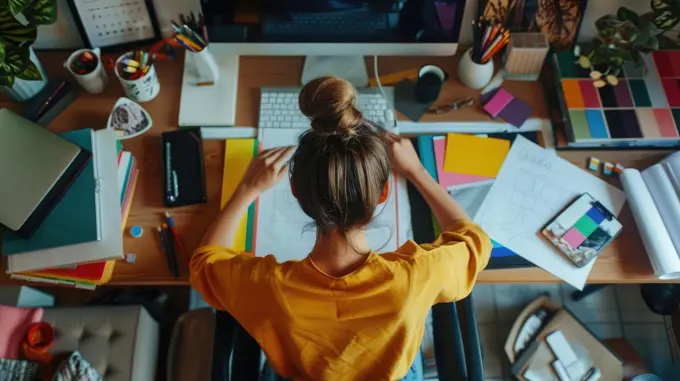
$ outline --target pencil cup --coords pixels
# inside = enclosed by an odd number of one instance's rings
[[[149,65],[149,69],[142,77],[132,80],[128,80],[122,77],[119,69],[121,66],[120,62],[126,58],[130,58],[133,56],[133,52],[129,52],[120,56],[117,60],[114,67],[114,71],[122,86],[126,97],[136,102],[141,103],[153,100],[158,94],[160,90],[160,84],[153,64]]]
[[[506,79],[519,80],[537,80],[543,67],[544,62],[549,50],[549,43],[548,36],[544,33],[513,33],[504,59],[504,67],[506,75]]]
[[[494,71],[493,59],[484,64],[475,63],[472,59],[471,55],[472,49],[468,49],[463,55],[458,66],[458,78],[462,84],[472,89],[480,89],[486,86],[492,78]]]
[[[92,50],[88,49],[80,49],[73,52],[63,64],[66,69],[70,72],[85,91],[92,94],[97,94],[102,92],[108,83],[108,77],[100,58],[101,54],[101,50],[98,48]],[[93,54],[97,57],[97,66],[91,72],[84,74],[79,74],[73,71],[71,67],[75,60],[77,60],[84,52],[89,52]]]
[[[219,68],[213,56],[209,51],[207,45],[203,50],[196,52],[186,51],[192,60],[196,69],[198,76],[198,84],[207,85],[212,85],[216,84],[219,78]]]

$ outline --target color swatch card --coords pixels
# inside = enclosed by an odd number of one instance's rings
[[[506,140],[501,139],[477,137],[473,135],[450,133],[447,137],[444,167],[445,171],[463,174],[479,176],[490,178],[496,177],[510,148],[510,142]]]
[[[436,165],[438,181],[440,185],[447,189],[461,187],[463,186],[477,184],[481,182],[489,182],[494,179],[491,177],[474,175],[451,172],[446,171],[444,168],[446,149],[446,137],[434,137],[432,143],[433,143]]]
[[[586,265],[607,245],[620,233],[623,225],[602,204],[586,193],[581,196],[553,220],[542,230],[542,234],[559,250],[577,266],[582,267]]]
[[[486,101],[482,101],[484,104],[483,108],[494,118],[500,117],[507,122],[518,128],[520,128],[533,112],[533,108],[528,104],[520,99],[515,97],[504,89],[500,88],[483,99],[489,99]]]
[[[609,84],[600,88],[594,87],[589,70],[584,69],[574,62],[573,54],[568,51],[556,53],[556,63],[559,73],[557,84],[557,93],[564,96],[561,100],[563,117],[568,121],[567,130],[570,145],[599,144],[613,146],[624,143],[651,146],[668,146],[677,145],[680,134],[680,58],[680,50],[660,50],[641,56],[647,68],[645,73],[631,63],[626,63],[618,77],[618,83],[614,86]]]

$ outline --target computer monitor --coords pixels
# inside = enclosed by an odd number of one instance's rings
[[[202,0],[202,7],[211,43],[221,50],[227,49],[237,55],[307,55],[302,77],[302,83],[322,75],[334,74],[345,78],[360,86],[366,85],[367,78],[363,55],[452,55],[456,53],[466,0],[262,0],[258,2],[243,0]]]

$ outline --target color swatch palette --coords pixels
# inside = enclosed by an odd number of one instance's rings
[[[642,73],[631,63],[627,63],[619,77],[618,85],[595,88],[589,75],[590,71],[579,66],[571,52],[558,52],[557,57],[560,82],[566,108],[565,113],[571,125],[571,140],[577,142],[629,142],[633,141],[656,142],[665,146],[679,143],[680,132],[680,51],[657,51],[643,57],[648,67],[648,73]]]
[[[587,193],[581,196],[544,228],[542,233],[546,238],[579,267],[583,267],[591,260],[615,237],[620,233],[622,226],[618,220],[605,208]]]

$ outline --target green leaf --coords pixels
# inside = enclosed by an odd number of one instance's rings
[[[630,21],[636,24],[638,24],[640,18],[638,14],[630,9],[625,7],[620,7],[617,12],[617,16],[619,20],[626,21]]]
[[[8,76],[4,77],[0,77],[0,86],[5,86],[10,88],[13,86],[15,78],[12,76]]]
[[[57,8],[57,4],[56,0],[34,0],[33,3],[24,10],[23,14],[31,24],[40,25],[46,25],[55,23],[58,15]]]
[[[33,44],[37,36],[37,27],[33,25],[29,25],[25,26],[18,22],[7,8],[0,8],[0,38],[15,47]]]
[[[5,51],[5,58],[4,62],[0,66],[0,77],[15,76],[23,72],[26,68],[28,64],[29,60],[29,48],[16,48],[14,49],[10,49]]]
[[[0,39],[0,64],[2,64],[4,62],[5,58],[5,46]]]
[[[17,75],[17,79],[18,78],[25,80],[34,81],[41,80],[43,79],[42,75],[37,67],[33,62],[29,60],[26,68],[22,73]]]
[[[22,13],[26,7],[33,1],[31,0],[3,0],[7,2],[7,5],[13,15],[16,15]]]
[[[668,10],[655,13],[654,24],[660,29],[665,30],[669,30],[676,26],[680,21],[680,11],[674,14],[674,13]]]

